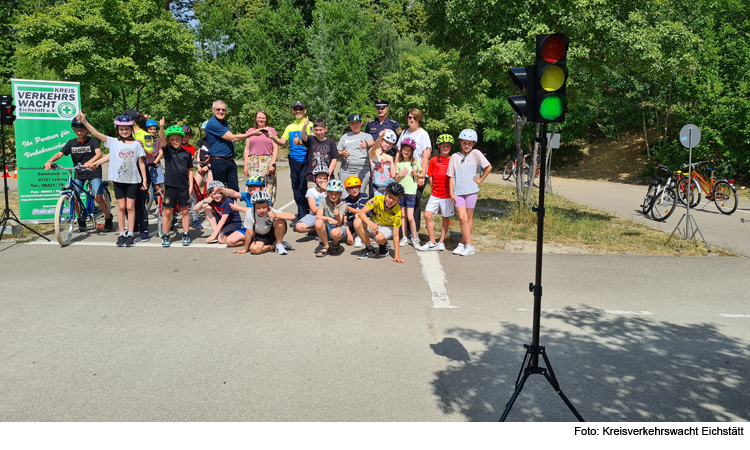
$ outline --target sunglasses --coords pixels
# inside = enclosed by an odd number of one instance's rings
[[[407,116],[407,120],[415,120],[414,116]]]
[[[293,107],[293,111],[298,112],[304,111],[304,108],[299,107],[295,107],[294,109]]]
[[[214,108],[215,111],[220,112],[225,112],[228,110],[225,108]]]

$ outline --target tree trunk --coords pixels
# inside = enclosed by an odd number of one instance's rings
[[[525,201],[527,206],[531,207],[531,193],[533,189],[533,181],[537,166],[537,158],[539,147],[539,142],[535,139],[532,147],[531,156],[530,170],[528,180],[525,180]],[[539,136],[541,124],[537,124],[536,127],[535,136]],[[523,167],[522,169],[521,177],[523,177]]]
[[[642,103],[642,112],[643,126],[645,142],[647,154],[648,159],[651,160],[648,137],[646,121],[645,113],[645,109],[646,109],[642,94],[640,94],[640,96]]]
[[[520,115],[516,114],[515,119],[515,138],[517,154],[516,157],[516,182],[517,198],[520,205],[522,203],[524,194],[522,177],[523,151],[521,144],[521,133],[523,125],[523,122]]]

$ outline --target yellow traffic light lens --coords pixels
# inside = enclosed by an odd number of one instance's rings
[[[542,117],[547,120],[554,120],[560,117],[564,113],[565,101],[563,97],[557,94],[547,96],[543,99],[539,108],[539,112]]]
[[[563,70],[559,66],[551,65],[546,67],[540,78],[541,87],[546,90],[551,92],[560,89],[564,85],[565,81],[565,74]]]

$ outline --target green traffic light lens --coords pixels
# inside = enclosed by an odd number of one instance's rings
[[[564,112],[565,105],[565,101],[563,97],[557,94],[553,94],[544,98],[541,103],[539,108],[539,112],[542,117],[547,120],[555,120],[561,116]]]
[[[546,67],[540,78],[540,82],[543,89],[551,92],[560,89],[564,85],[566,77],[564,72],[562,68],[555,65],[551,65]]]

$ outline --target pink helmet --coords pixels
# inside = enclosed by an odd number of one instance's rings
[[[124,115],[120,115],[115,118],[114,123],[115,126],[131,126],[135,125],[133,120],[130,116]]]
[[[414,139],[408,138],[404,138],[401,142],[401,147],[405,146],[404,145],[408,146],[412,148],[412,150],[416,149],[416,143]]]

